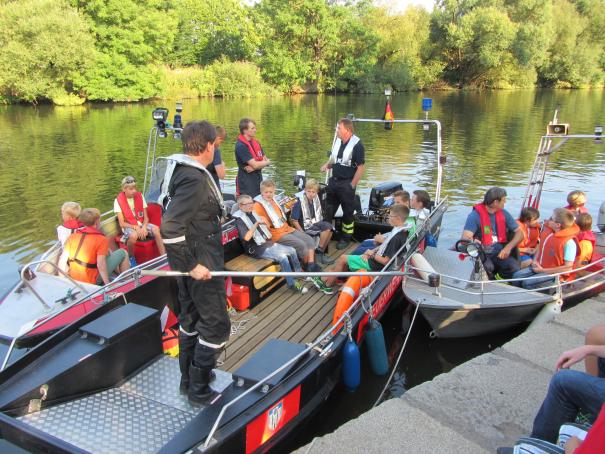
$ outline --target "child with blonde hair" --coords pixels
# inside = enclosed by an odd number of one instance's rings
[[[77,230],[83,227],[83,225],[78,219],[81,212],[81,206],[76,202],[69,201],[62,204],[61,210],[62,224],[56,228],[58,239],[63,247],[69,236]]]

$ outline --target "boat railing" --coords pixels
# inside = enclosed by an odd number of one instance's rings
[[[605,275],[605,258],[605,257],[581,267],[574,268],[573,271],[576,275],[573,280],[564,280],[563,276],[569,274],[569,271],[546,275],[544,274],[513,279],[483,280],[471,280],[449,275],[444,273],[439,273],[434,270],[429,270],[419,267],[415,267],[408,262],[406,269],[409,273],[407,278],[413,281],[422,282],[427,282],[412,272],[418,272],[430,274],[438,274],[440,277],[435,291],[439,291],[439,288],[444,287],[460,293],[475,295],[480,295],[482,305],[484,295],[494,295],[521,294],[532,292],[554,291],[558,293],[559,290],[573,285],[579,282],[587,280],[598,275]],[[543,280],[546,276],[553,279],[546,285],[530,289],[522,288],[520,285],[524,282],[539,280]],[[484,287],[495,284],[510,284],[510,291],[503,290],[495,291],[486,291]],[[460,288],[443,282],[443,277],[458,282],[468,284],[466,288]],[[604,268],[595,270],[590,269],[600,263]],[[580,275],[576,274],[581,271]]]
[[[447,197],[444,197],[435,207],[427,219],[418,225],[414,235],[410,235],[406,242],[379,272],[371,273],[375,275],[369,285],[363,289],[348,309],[342,314],[338,320],[312,342],[307,344],[306,348],[281,366],[260,380],[245,391],[224,405],[218,415],[204,443],[203,448],[208,448],[219,425],[227,410],[246,396],[258,389],[262,389],[271,378],[297,362],[320,345],[325,345],[320,351],[319,356],[326,356],[331,350],[333,343],[329,341],[341,333],[342,329],[351,330],[350,323],[345,323],[357,309],[361,305],[365,313],[370,313],[371,308],[366,308],[363,303],[381,276],[393,276],[394,273],[387,271],[392,267],[400,268],[406,260],[400,262],[400,254],[410,254],[411,248],[428,233],[433,218],[438,215],[442,216],[447,204]],[[314,275],[331,275],[336,274],[340,275],[344,273],[310,273]],[[297,273],[285,273],[292,276]],[[354,273],[358,276],[362,273]]]

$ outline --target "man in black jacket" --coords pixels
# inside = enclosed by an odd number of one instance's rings
[[[190,275],[179,278],[179,305],[178,316],[180,325],[179,342],[179,360],[182,377],[180,387],[181,393],[187,393],[191,404],[210,404],[216,395],[209,386],[214,376],[212,370],[216,364],[216,359],[227,342],[230,332],[230,322],[226,307],[225,278],[212,278],[210,272],[223,270],[224,262],[220,220],[223,209],[222,195],[205,167],[213,161],[216,129],[206,121],[188,123],[181,133],[184,153],[171,156],[172,168],[169,164],[165,180],[168,184],[167,203],[161,226],[161,234],[166,247],[169,264],[173,270],[186,272]]]

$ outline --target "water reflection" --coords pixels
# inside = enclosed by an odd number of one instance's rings
[[[111,209],[123,175],[132,174],[142,181],[148,130],[152,127],[151,112],[154,106],[164,104],[173,111],[173,101],[132,105],[89,105],[73,107],[30,106],[0,106],[0,151],[0,192],[3,196],[3,207],[0,213],[0,292],[14,281],[16,264],[27,262],[43,251],[54,236],[54,228],[59,222],[59,208],[65,200],[75,200],[86,206],[95,206],[104,211]],[[481,199],[486,188],[497,184],[508,188],[511,211],[516,214],[541,135],[555,108],[560,107],[562,120],[570,123],[572,132],[590,132],[605,116],[604,90],[551,91],[547,90],[476,92],[456,91],[435,93],[431,118],[440,119],[443,129],[443,149],[448,157],[442,194],[449,196],[451,207],[445,218],[443,239],[450,242],[458,236],[469,206]],[[274,164],[264,174],[274,177],[279,185],[290,191],[293,171],[304,168],[313,177],[322,178],[319,168],[325,160],[333,139],[335,120],[349,113],[366,118],[382,117],[385,100],[379,96],[313,96],[244,100],[187,100],[184,104],[183,119],[204,118],[227,127],[228,137],[222,148],[230,179],[236,174],[233,151],[239,120],[247,115],[258,122],[258,137]],[[381,125],[359,124],[356,132],[365,142],[367,153],[366,172],[360,186],[361,195],[366,198],[375,182],[399,179],[409,191],[421,187],[434,192],[436,176],[434,131],[424,132],[421,126],[395,125],[393,131],[385,131]],[[605,196],[600,182],[605,175],[605,148],[586,141],[566,144],[564,152],[553,157],[542,203],[545,212],[563,204],[566,192],[580,187],[588,193],[588,207],[594,215]],[[421,94],[395,94],[392,103],[396,118],[421,118]],[[160,142],[160,154],[168,154],[180,150],[180,142],[167,139]]]

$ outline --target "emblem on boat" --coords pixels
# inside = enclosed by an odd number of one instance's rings
[[[283,401],[280,401],[277,405],[270,409],[268,413],[268,422],[267,420],[268,428],[273,432],[279,425],[283,415]]]

